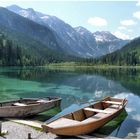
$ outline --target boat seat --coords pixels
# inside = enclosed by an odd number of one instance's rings
[[[109,101],[102,101],[102,102],[110,104],[121,105],[122,103],[121,102]]]
[[[111,114],[113,112],[110,111],[97,109],[91,108],[86,107],[88,108],[84,108],[84,110],[85,110],[91,111],[99,113]]]
[[[84,112],[86,116],[86,118],[88,118],[96,114],[96,112],[91,111],[84,109]]]
[[[15,103],[12,105],[17,106],[28,106],[26,104],[20,103],[16,102],[18,103]]]
[[[56,128],[68,126],[72,125],[79,124],[79,121],[69,119],[65,118],[63,118],[63,117],[47,125],[48,127],[52,128]]]
[[[45,100],[42,99],[35,102],[40,103],[47,103],[52,101],[47,100],[49,101]]]

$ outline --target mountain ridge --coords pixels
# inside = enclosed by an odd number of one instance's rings
[[[73,56],[71,56],[65,52],[65,54],[61,49],[58,44],[58,43],[55,38],[55,36],[51,30],[46,27],[45,27],[25,18],[18,15],[4,8],[0,8],[0,32],[5,34],[8,38],[10,40],[16,45],[17,44],[22,47],[25,49],[23,50],[29,51],[31,56],[31,51],[35,59],[38,59],[38,61],[42,61],[43,62],[38,62],[38,64],[42,64],[50,62],[56,62],[61,60],[61,61],[65,60],[65,59],[69,61],[69,60],[73,59]],[[36,30],[36,28],[38,29],[40,30]],[[44,41],[43,39],[44,37]]]
[[[41,13],[29,8],[28,9],[24,9],[18,6],[14,5],[15,6],[10,6],[6,8],[20,15],[40,24],[50,28],[51,29],[61,38],[61,41],[57,41],[64,44],[65,44],[63,48],[66,52],[70,52],[70,54],[73,54],[77,56],[84,57],[99,57],[106,54],[110,53],[119,49],[125,45],[128,41],[129,40],[123,40],[116,38],[116,40],[110,41],[107,42],[107,39],[102,41],[102,42],[98,40],[98,41],[96,40],[95,33],[91,33],[89,30],[88,38],[86,35],[81,35],[81,33],[75,28],[71,27],[71,26],[60,19],[56,17]],[[35,17],[30,16],[28,15],[33,15],[29,12],[32,12]],[[23,14],[23,11],[27,13],[29,14]],[[87,28],[86,30],[88,31]],[[111,32],[110,34],[112,35]],[[87,32],[86,33],[87,35]]]

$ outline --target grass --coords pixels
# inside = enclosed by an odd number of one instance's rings
[[[33,118],[30,119],[33,120],[43,121],[43,122],[49,119],[54,116],[59,112],[61,111],[59,107],[55,107],[55,108],[49,110],[45,112],[39,114],[33,117],[35,118],[31,119]]]
[[[102,70],[117,69],[140,69],[140,66],[125,66],[109,65],[86,65],[82,64],[84,65],[74,62],[65,62],[61,63],[53,63],[43,66],[44,67],[50,70],[66,71],[67,72],[83,71],[89,71],[98,70]]]
[[[38,131],[43,132],[43,130],[44,129],[40,128],[33,126],[29,126],[32,128]]]
[[[106,64],[100,65],[95,65],[89,64],[91,65],[87,65],[83,64],[85,63],[81,64],[77,62],[63,62],[61,63],[53,63],[46,65],[46,67],[51,68],[66,68],[64,69],[69,68],[104,68],[102,69],[107,68],[105,69],[110,68],[140,68],[140,66],[131,66],[123,65],[125,66],[111,65]]]

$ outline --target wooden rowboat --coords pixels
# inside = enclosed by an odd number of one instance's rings
[[[121,99],[109,97],[95,103],[90,103],[90,105],[79,110],[68,114],[62,117],[61,117],[54,121],[47,124],[43,124],[42,126],[44,131],[48,131],[58,135],[73,136],[85,134],[92,132],[97,129],[101,127],[118,115],[121,113],[127,103],[127,100],[125,99]]]
[[[56,97],[48,97],[40,99],[38,98],[23,98],[16,100],[12,101],[0,102],[0,117],[17,117],[15,118],[21,117],[25,117],[37,114],[48,110],[54,107],[56,107],[60,105],[61,99],[62,98]]]

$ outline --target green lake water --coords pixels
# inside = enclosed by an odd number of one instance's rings
[[[42,98],[48,96],[60,96],[62,99],[61,108],[62,112],[69,108],[71,110],[78,107],[85,102],[103,98],[107,96],[110,96],[122,98],[128,98],[128,103],[126,107],[127,116],[121,116],[122,121],[109,133],[112,136],[116,136],[122,138],[127,137],[131,133],[135,134],[136,136],[140,136],[140,70],[138,69],[87,69],[89,70],[83,69],[78,69],[71,71],[54,70],[50,70],[46,68],[41,68],[37,67],[35,68],[29,67],[31,68],[24,68],[13,67],[9,68],[0,68],[0,101],[8,100],[23,97],[37,97]],[[118,120],[111,123],[120,121]],[[113,124],[110,124],[112,128]]]

